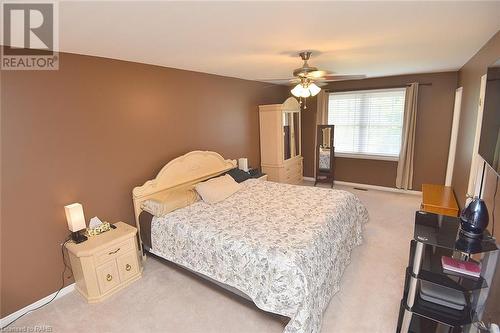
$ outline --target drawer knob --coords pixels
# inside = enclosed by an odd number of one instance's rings
[[[111,274],[107,274],[106,279],[108,281],[112,281],[112,275]]]
[[[114,251],[112,251],[108,253],[110,255],[115,254],[121,249],[119,248]]]
[[[130,271],[131,269],[131,265],[130,264],[126,264],[126,268],[125,266],[126,271]]]

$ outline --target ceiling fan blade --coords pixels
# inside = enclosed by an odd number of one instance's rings
[[[306,74],[306,77],[313,79],[318,79],[326,76],[334,74],[333,73],[333,72],[322,70],[315,70],[317,71],[313,71]]]
[[[357,80],[366,78],[366,75],[350,75],[336,74],[332,74],[334,75],[328,75],[317,79],[321,81],[325,81],[329,82],[331,81],[350,80]]]
[[[293,83],[296,81],[297,83],[301,81],[300,80],[296,78],[282,78],[278,79],[256,79],[256,81],[273,83],[276,84],[286,84]]]

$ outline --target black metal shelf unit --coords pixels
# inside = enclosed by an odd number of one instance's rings
[[[473,240],[462,237],[459,232],[459,222],[458,218],[417,211],[415,219],[414,239],[410,242],[410,254],[408,267],[405,274],[405,287],[398,320],[397,332],[427,333],[438,332],[469,332],[473,328],[473,323],[481,319],[482,311],[489,292],[489,286],[493,275],[499,252],[494,240],[487,234],[480,240]],[[451,290],[454,295],[459,294],[463,296],[464,303],[463,308],[454,308],[424,299],[422,295],[422,284],[437,286],[443,290]],[[481,276],[477,278],[465,275],[444,271],[441,262],[441,256],[447,256],[465,260],[477,260],[481,262]]]

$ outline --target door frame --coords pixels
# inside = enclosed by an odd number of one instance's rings
[[[481,180],[483,176],[484,161],[480,156],[478,151],[482,125],[484,102],[487,78],[487,74],[484,74],[481,78],[478,106],[478,110],[476,122],[476,128],[475,132],[473,149],[472,154],[471,161],[469,178],[467,194],[467,199],[466,203],[468,204],[472,197],[482,195],[481,190]]]
[[[449,152],[447,166],[445,181],[445,186],[451,186],[452,182],[454,167],[456,152],[458,134],[460,118],[462,98],[463,91],[463,87],[456,88],[453,116],[452,125],[452,129],[450,137]]]

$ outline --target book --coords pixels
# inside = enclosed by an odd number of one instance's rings
[[[480,277],[481,270],[480,265],[474,262],[470,261],[464,261],[445,256],[441,256],[441,261],[443,269],[448,271],[462,274],[475,277]]]

